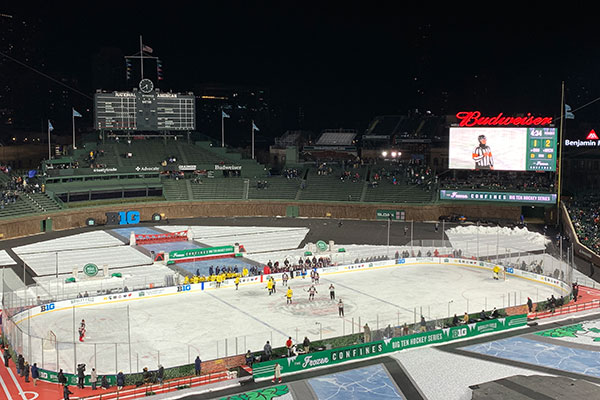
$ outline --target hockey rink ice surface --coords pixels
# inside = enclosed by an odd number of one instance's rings
[[[460,317],[467,311],[472,313],[506,306],[525,303],[528,296],[535,301],[561,295],[558,288],[511,276],[506,280],[494,280],[490,271],[471,267],[431,264],[408,265],[404,264],[357,271],[322,273],[314,300],[309,302],[307,290],[311,285],[310,277],[290,279],[289,284],[294,292],[292,305],[286,304],[285,291],[281,281],[277,282],[275,295],[268,295],[265,282],[241,284],[237,292],[233,286],[126,301],[122,300],[102,305],[81,305],[72,309],[51,311],[31,318],[28,328],[33,336],[46,337],[49,329],[56,333],[59,350],[43,350],[44,369],[71,371],[78,362],[95,365],[99,373],[136,372],[144,367],[155,368],[159,362],[166,367],[192,362],[198,354],[202,360],[261,350],[268,339],[274,348],[283,346],[288,337],[301,343],[306,335],[312,341],[357,332],[368,322],[371,330],[420,321],[421,314],[428,320],[456,314]],[[85,343],[79,343],[75,335],[81,319],[86,319],[87,335]],[[40,366],[42,347],[38,341],[32,347],[32,353]],[[345,318],[338,317],[337,302],[343,299]],[[328,286],[334,284],[336,300],[330,300]],[[78,342],[74,353],[73,341]]]

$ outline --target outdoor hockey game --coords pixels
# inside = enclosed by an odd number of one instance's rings
[[[428,329],[440,328],[449,317],[477,313],[526,303],[528,296],[534,301],[543,301],[553,295],[557,298],[567,293],[560,286],[503,272],[504,268],[497,274],[492,271],[493,257],[485,264],[470,260],[468,266],[452,258],[426,257],[434,248],[418,247],[424,257],[391,258],[387,260],[364,261],[367,254],[417,253],[415,248],[400,247],[347,245],[344,258],[334,257],[334,266],[318,269],[318,282],[311,278],[311,274],[288,276],[286,285],[281,274],[274,274],[275,290],[269,290],[266,276],[257,276],[242,280],[237,288],[232,279],[220,286],[180,284],[176,291],[158,288],[96,297],[99,301],[89,301],[85,298],[72,300],[69,306],[55,308],[39,313],[23,313],[15,321],[23,335],[17,340],[28,354],[47,370],[73,371],[79,363],[94,365],[100,374],[139,372],[144,367],[155,368],[159,364],[168,367],[192,363],[196,357],[207,360],[262,350],[268,340],[274,348],[283,346],[288,338],[299,344],[307,337],[312,341],[355,333],[364,332],[365,324],[376,334],[383,335],[384,329],[421,329],[422,316]],[[295,259],[306,249],[274,249],[272,243],[266,252],[249,253],[244,257],[260,263],[285,258]],[[299,246],[305,232],[287,246]],[[527,258],[523,255],[514,255],[514,263]],[[153,263],[153,269],[168,269],[159,263]],[[460,242],[461,237],[453,232],[454,241]],[[182,276],[176,274],[175,281],[182,283]],[[79,332],[83,321],[86,332]],[[288,289],[293,292],[288,302]],[[244,239],[240,233],[235,240]],[[198,240],[212,242],[206,237]],[[174,231],[181,227],[168,227]],[[315,298],[308,299],[312,291]]]

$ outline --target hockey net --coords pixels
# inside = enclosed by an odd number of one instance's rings
[[[56,348],[57,343],[56,334],[51,330],[49,330],[46,335],[43,339],[43,349],[46,350],[55,350]]]

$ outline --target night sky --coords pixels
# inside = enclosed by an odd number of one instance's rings
[[[527,9],[506,3],[494,5],[492,9],[463,8],[459,5],[443,10],[431,3],[421,7],[396,3],[339,1],[307,2],[170,2],[129,4],[124,2],[82,2],[66,10],[50,2],[37,7],[14,5],[6,11],[41,20],[40,45],[47,63],[46,69],[50,74],[76,77],[82,91],[93,94],[91,67],[93,55],[106,47],[119,48],[125,54],[137,53],[140,33],[164,63],[166,89],[189,91],[197,84],[215,83],[266,86],[272,91],[272,102],[291,109],[301,106],[322,128],[347,127],[364,129],[374,115],[406,113],[410,108],[440,114],[453,114],[462,109],[478,109],[486,113],[532,113],[557,116],[559,112],[561,80],[567,84],[567,101],[574,109],[596,98],[600,92],[597,69],[600,59],[595,22],[590,11],[561,10],[548,8]],[[595,120],[600,102],[581,111],[577,116]]]

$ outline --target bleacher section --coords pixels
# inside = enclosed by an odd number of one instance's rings
[[[245,180],[241,178],[215,178],[213,179],[203,179],[201,183],[191,183],[192,198],[195,200],[244,200],[244,190]]]
[[[17,198],[16,202],[5,205],[0,210],[0,218],[4,218],[20,216],[30,214],[44,213],[61,210],[63,208],[60,203],[45,193],[23,193]]]
[[[326,175],[319,175],[316,169],[310,169],[307,176],[306,187],[302,189],[298,198],[300,200],[327,201],[360,201],[365,183],[364,176],[366,173],[366,167],[362,167],[348,170],[354,175],[357,171],[361,177],[355,182],[350,178],[343,180],[340,177],[343,170],[337,167]]]
[[[432,201],[432,192],[425,191],[420,187],[403,183],[399,181],[395,185],[385,180],[381,180],[377,186],[368,188],[362,201],[367,202],[405,203],[426,203]]]
[[[249,199],[259,199],[296,200],[300,188],[301,182],[298,178],[290,179],[280,176],[256,180],[251,180],[249,185],[248,196]],[[259,183],[263,183],[266,182],[268,186],[259,188]]]

